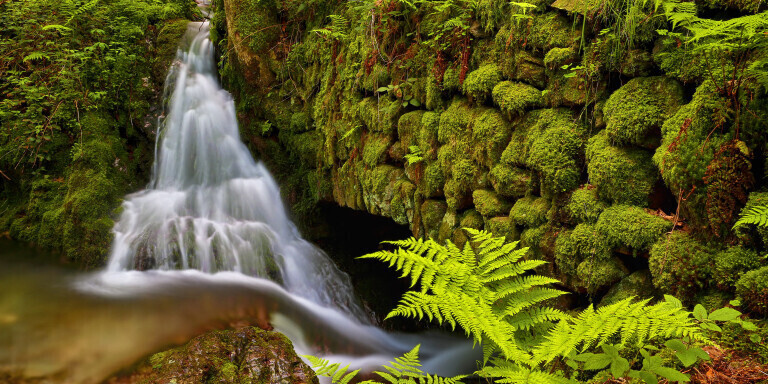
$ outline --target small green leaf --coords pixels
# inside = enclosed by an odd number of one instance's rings
[[[741,321],[740,324],[742,328],[743,329],[749,331],[755,331],[758,329],[756,325],[753,323],[749,321]]]
[[[731,306],[732,306],[736,307],[741,306],[741,301],[737,299],[733,300],[732,300],[729,302]]]
[[[602,354],[593,354],[587,358],[584,362],[584,370],[601,370],[606,368],[610,364],[612,360],[610,356],[606,354],[600,353]]]
[[[690,380],[689,376],[679,371],[672,368],[664,367],[657,367],[652,370],[652,372],[670,381],[685,382],[691,381]]]
[[[704,306],[700,304],[698,304],[694,307],[693,314],[693,315],[697,320],[702,321],[707,318],[707,312]]]
[[[727,308],[722,308],[714,311],[710,313],[708,319],[716,321],[731,321],[737,318],[743,314],[736,309],[725,307]]]
[[[678,299],[673,296],[669,295],[664,295],[665,301],[670,304],[673,305],[674,308],[682,308],[682,302]]]
[[[670,340],[669,340],[664,343],[667,347],[676,351],[683,351],[687,350],[687,346],[678,339],[672,339]]]
[[[655,374],[652,373],[647,371],[641,371],[639,372],[639,376],[645,383],[652,384],[658,384],[658,380]]]
[[[381,87],[377,89],[377,92],[386,92],[390,89],[386,87]]]
[[[750,336],[750,341],[752,341],[754,343],[760,343],[762,340],[761,336],[757,334],[753,334],[751,335]]]
[[[411,105],[415,107],[420,107],[421,105],[421,104],[418,100],[414,99],[411,99],[410,102]]]
[[[624,377],[625,373],[630,369],[630,365],[627,359],[623,358],[622,356],[617,359],[613,359],[610,370],[612,375],[617,378]]]

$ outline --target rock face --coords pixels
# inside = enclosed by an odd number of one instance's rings
[[[315,373],[294,353],[292,343],[282,334],[253,327],[245,327],[233,330],[213,331],[197,337],[181,347],[158,353],[150,357],[148,361],[134,373],[126,376],[112,378],[107,383],[114,384],[173,383],[182,384],[215,383],[284,384],[303,384],[318,383]]]
[[[408,227],[415,236],[454,241],[461,246],[467,239],[461,227],[485,229],[530,247],[535,256],[551,261],[549,272],[572,289],[598,298],[636,272],[649,272],[647,260],[655,243],[665,244],[675,213],[694,246],[681,249],[683,259],[696,256],[695,249],[736,243],[730,225],[762,176],[767,124],[765,92],[752,88],[751,114],[740,114],[741,136],[737,136],[731,103],[707,77],[706,62],[656,31],[664,26],[649,16],[628,36],[598,33],[613,22],[599,18],[603,1],[535,1],[538,6],[525,21],[500,16],[512,6],[486,1],[472,14],[471,30],[460,39],[441,28],[445,21],[461,15],[439,13],[431,1],[407,10],[397,1],[367,1],[368,8],[339,3],[239,0],[219,0],[228,14],[213,21],[221,42],[223,83],[235,96],[246,139],[277,175],[287,199],[299,213],[322,201],[389,218]],[[697,264],[695,290],[709,290],[712,271]],[[669,270],[660,268],[650,276],[657,288],[670,291],[664,282]],[[765,243],[746,234],[745,241],[764,251]],[[735,277],[727,285],[718,288],[735,292]],[[268,88],[253,87],[271,77]],[[389,17],[392,12],[402,12],[403,18]],[[706,244],[717,233],[717,244]],[[257,24],[263,19],[275,24]]]

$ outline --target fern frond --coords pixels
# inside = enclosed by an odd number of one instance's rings
[[[534,287],[543,286],[559,282],[557,279],[555,279],[543,276],[533,275],[528,276],[518,277],[505,280],[497,284],[495,288],[495,294],[494,301],[506,298],[511,295],[526,291]]]
[[[557,309],[548,307],[543,307],[541,308],[534,308],[526,312],[522,312],[508,318],[508,320],[511,325],[517,329],[528,330],[539,324],[546,322],[554,322],[562,320],[570,320],[571,316]]]
[[[339,363],[332,363],[328,360],[310,355],[301,355],[308,360],[318,376],[324,376],[332,378],[332,383],[337,384],[348,384],[358,373],[360,369],[347,373],[349,365],[341,367]]]
[[[738,220],[733,227],[735,229],[742,226],[747,225],[755,225],[763,227],[768,226],[768,205],[758,205],[742,211]]]
[[[495,383],[535,384],[571,384],[576,382],[566,378],[556,373],[550,373],[537,370],[507,362],[495,360],[495,365],[486,367],[478,372],[482,377],[493,378]]]

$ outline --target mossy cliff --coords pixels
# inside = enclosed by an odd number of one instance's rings
[[[706,69],[733,70],[735,57],[694,54],[691,48],[655,31],[669,27],[666,21],[653,15],[652,4],[640,2],[626,18],[601,11],[619,2],[538,2],[526,9],[499,0],[480,1],[472,8],[460,1],[409,2],[395,1],[340,2],[263,0],[216,0],[214,26],[224,84],[235,96],[246,141],[278,174],[286,198],[297,213],[311,213],[317,202],[329,202],[389,218],[410,228],[413,234],[462,243],[467,239],[461,227],[483,228],[530,246],[537,255],[551,261],[548,272],[576,291],[611,300],[657,289],[690,295],[716,288],[735,293],[742,270],[717,258],[743,254],[730,249],[740,243],[745,252],[765,252],[765,241],[757,234],[734,235],[729,228],[751,192],[765,187],[766,101],[763,88],[747,80],[736,95],[723,91],[729,80]],[[746,15],[762,10],[742,4],[710,2],[698,5],[719,18]],[[753,270],[765,264],[763,259],[748,268]],[[685,285],[670,284],[677,278]]]
[[[103,265],[112,240],[111,230],[123,195],[143,187],[148,181],[158,117],[162,112],[162,96],[165,77],[190,18],[199,17],[195,2],[185,0],[148,1],[106,0],[99,2],[85,12],[66,8],[62,2],[42,0],[0,4],[0,14],[5,15],[0,53],[5,58],[0,66],[0,94],[5,95],[0,104],[0,235],[60,251],[64,257],[84,268],[94,268]],[[59,29],[40,28],[49,24],[60,25]]]

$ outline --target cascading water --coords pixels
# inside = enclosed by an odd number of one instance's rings
[[[148,189],[127,197],[120,218],[114,229],[115,239],[107,270],[79,277],[66,273],[0,269],[0,378],[4,371],[46,382],[73,383],[100,383],[110,374],[170,345],[182,343],[203,331],[246,320],[268,321],[291,339],[299,353],[321,354],[330,360],[351,363],[354,368],[374,369],[419,344],[424,370],[448,376],[472,371],[479,354],[468,341],[436,334],[410,335],[386,333],[367,322],[352,292],[348,277],[336,268],[322,251],[303,240],[287,216],[279,196],[279,189],[263,165],[256,163],[240,140],[231,96],[220,88],[214,74],[213,48],[208,38],[208,23],[191,23],[190,28],[194,36],[187,50],[181,50],[170,74],[167,89],[171,91],[167,116],[158,135],[155,169]]]
[[[363,312],[355,300],[348,276],[339,270],[321,250],[304,240],[288,218],[276,183],[263,165],[256,163],[240,139],[233,99],[220,87],[216,78],[213,47],[208,37],[209,25],[205,23],[190,23],[189,31],[194,34],[187,51],[179,50],[176,62],[169,74],[166,87],[172,90],[167,113],[158,136],[154,173],[149,188],[128,197],[123,205],[123,212],[114,230],[115,238],[112,253],[108,267],[109,271],[158,269],[162,270],[194,269],[209,273],[233,271],[278,282],[290,292],[307,298],[320,304],[338,307],[362,319]]]

